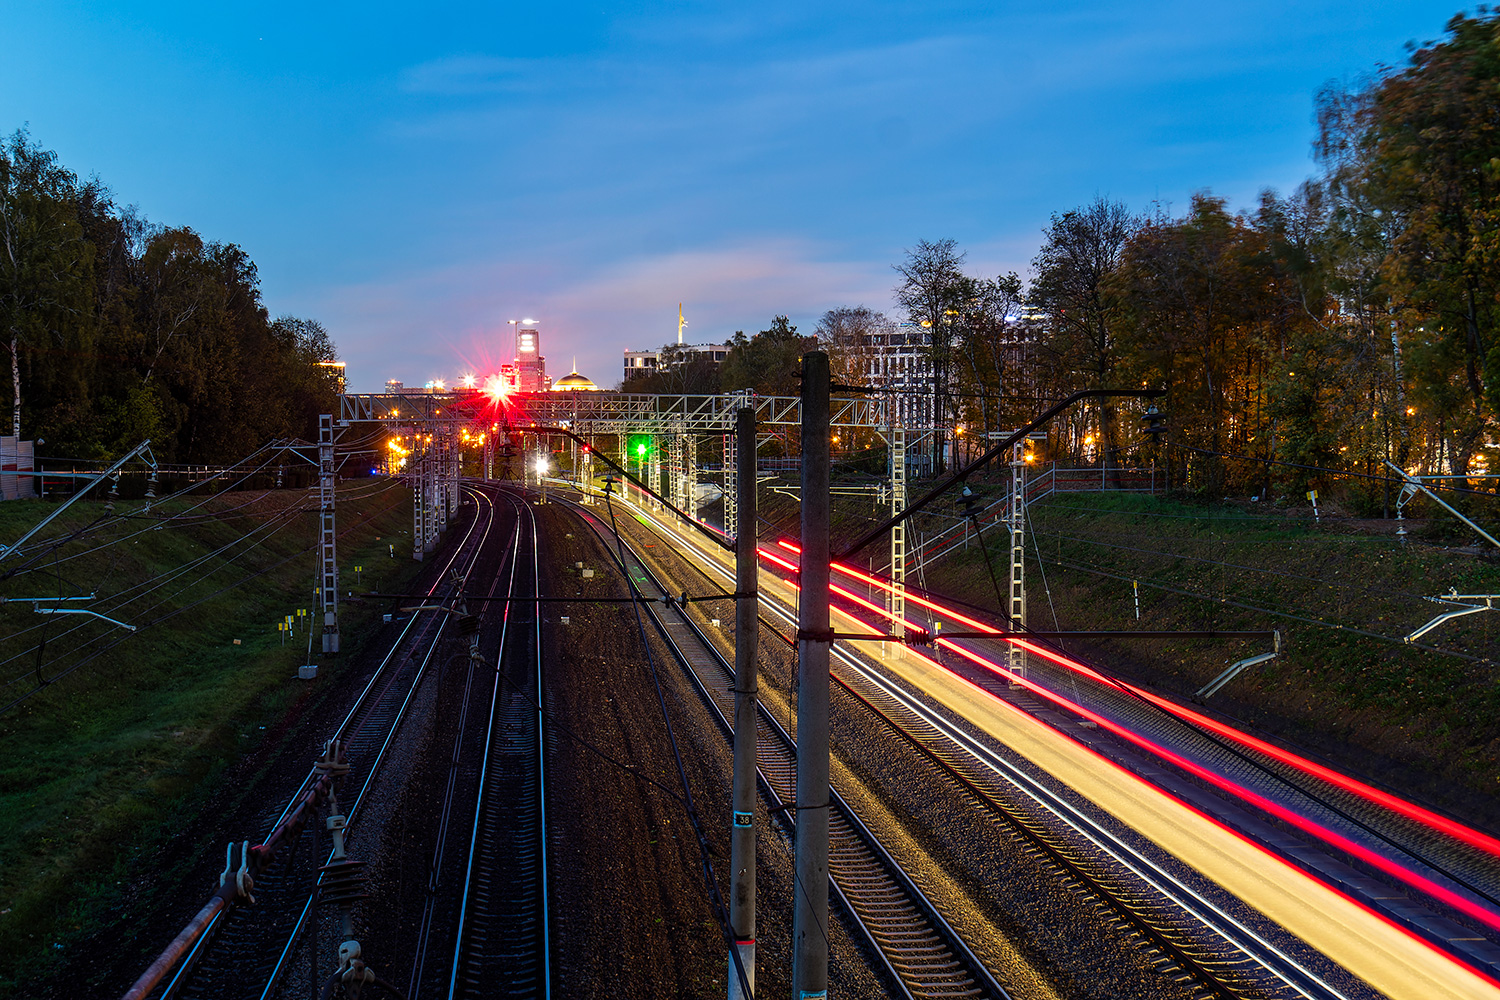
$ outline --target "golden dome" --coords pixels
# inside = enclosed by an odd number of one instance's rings
[[[575,371],[556,380],[552,386],[552,391],[598,391],[598,386],[585,376]]]

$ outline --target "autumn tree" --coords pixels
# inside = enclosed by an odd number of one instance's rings
[[[1381,270],[1406,334],[1414,390],[1438,422],[1437,432],[1451,472],[1462,473],[1493,422],[1500,402],[1500,342],[1495,329],[1500,316],[1500,114],[1500,46],[1495,45],[1500,13],[1481,10],[1479,17],[1454,16],[1442,42],[1415,50],[1406,69],[1387,72],[1360,92],[1326,91],[1320,101],[1320,151],[1337,167],[1336,180],[1389,226],[1391,239]]]
[[[962,318],[965,308],[975,297],[974,281],[961,270],[966,256],[951,238],[934,242],[922,241],[906,252],[905,260],[893,266],[902,279],[894,290],[895,299],[911,321],[920,325],[927,333],[935,418],[941,427],[951,426],[957,417],[952,381],[955,338],[962,333]],[[938,438],[938,471],[942,471],[944,449],[947,439],[945,430]]]
[[[19,438],[22,433],[22,370],[25,353],[82,342],[89,317],[89,269],[93,252],[84,239],[75,208],[78,184],[75,175],[58,164],[56,153],[36,148],[23,128],[0,144],[0,323],[11,366],[12,413],[11,434]]]
[[[956,324],[957,333],[954,345],[956,383],[961,403],[955,408],[965,422],[982,431],[999,430],[1002,412],[1010,424],[1015,424],[1030,416],[1029,399],[1024,414],[1008,400],[1024,377],[1017,367],[1023,362],[1026,345],[1019,315],[1025,299],[1024,283],[1014,271],[991,278],[969,278],[969,297],[959,305]]]
[[[860,305],[852,307],[840,307],[826,311],[820,319],[815,330],[819,343],[829,354],[831,371],[834,380],[857,385],[867,375],[871,361],[887,347],[890,336],[895,330],[895,323],[882,313]]]
[[[817,337],[800,335],[786,316],[777,315],[768,328],[748,338],[741,332],[736,333],[720,373],[722,390],[728,392],[743,389],[752,389],[764,395],[797,395],[799,391],[800,358],[804,353],[817,348]]]
[[[1167,387],[1175,442],[1208,452],[1203,487],[1213,492],[1223,487],[1223,466],[1216,456],[1226,452],[1232,434],[1245,425],[1248,394],[1243,391],[1248,360],[1247,338],[1256,331],[1265,276],[1263,238],[1243,218],[1229,214],[1222,199],[1198,193],[1183,219],[1152,218],[1129,242],[1109,286],[1121,299],[1123,330],[1121,349],[1130,354],[1136,378]]]
[[[720,385],[719,365],[702,352],[690,350],[685,346],[673,343],[665,345],[658,351],[658,361],[655,369],[645,369],[624,380],[620,389],[625,392],[651,394],[678,394],[697,395],[718,393]]]
[[[1041,249],[1032,264],[1038,273],[1030,289],[1030,302],[1045,314],[1045,348],[1052,356],[1058,369],[1070,381],[1070,390],[1116,388],[1120,303],[1109,282],[1120,265],[1127,244],[1142,224],[1123,204],[1100,197],[1086,207],[1053,216]],[[1105,468],[1118,466],[1119,439],[1114,402],[1101,399],[1098,403],[1098,431]]]

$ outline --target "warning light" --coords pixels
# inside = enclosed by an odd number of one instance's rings
[[[484,391],[490,398],[493,403],[498,404],[503,402],[508,393],[508,387],[504,380],[498,375],[491,375],[485,380]]]

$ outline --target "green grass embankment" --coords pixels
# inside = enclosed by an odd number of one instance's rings
[[[0,971],[0,995],[67,953],[68,943],[106,918],[133,856],[151,853],[172,818],[189,814],[213,776],[253,745],[259,732],[316,689],[295,679],[298,665],[308,662],[307,635],[315,614],[316,498],[304,490],[230,494],[160,503],[145,512],[140,501],[119,503],[111,519],[100,502],[80,501],[42,532],[55,546],[33,538],[22,553],[0,562],[0,593],[12,602],[0,604],[0,705],[29,696],[0,716]],[[342,590],[401,589],[420,567],[410,559],[410,492],[388,481],[359,481],[340,488],[338,510]],[[347,663],[379,621],[376,609],[354,602],[340,607],[343,658],[324,662],[325,675]],[[0,503],[0,540],[14,539],[57,508],[43,500]],[[41,616],[15,598],[74,596],[96,592],[93,602],[43,601],[41,606],[91,608],[140,629],[132,634],[91,616]],[[289,640],[276,626],[290,613],[297,627]]]
[[[1437,650],[1406,645],[1401,639],[1446,609],[1425,599],[1456,588],[1459,593],[1500,594],[1500,563],[1415,537],[1404,546],[1396,540],[1394,522],[1357,522],[1328,517],[1318,526],[1308,510],[1291,513],[1251,502],[1204,505],[1134,494],[1081,493],[1056,496],[1032,506],[1027,568],[1029,619],[1033,628],[1072,630],[1281,629],[1285,656],[1241,675],[1208,701],[1209,706],[1485,826],[1500,827],[1500,674],[1494,661],[1500,646],[1500,612],[1483,612],[1447,622],[1420,640]],[[1071,651],[1179,697],[1190,698],[1232,661],[1271,649],[1263,640],[1173,640],[1068,642]],[[998,613],[999,601],[977,544],[928,565],[919,583]],[[835,547],[872,524],[870,504],[836,500]],[[772,495],[761,499],[763,516],[794,536],[797,532],[797,507],[787,498]],[[908,544],[951,523],[959,508],[951,502],[937,516],[916,521]],[[996,572],[1005,583],[1004,538],[987,533]],[[1136,618],[1132,581],[1139,582],[1140,618]],[[886,559],[883,548],[869,554],[877,566]]]

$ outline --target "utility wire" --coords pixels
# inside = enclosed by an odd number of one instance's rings
[[[683,794],[683,804],[696,836],[705,878],[710,890],[712,905],[719,923],[725,944],[734,962],[744,995],[753,1000],[753,993],[735,941],[728,914],[721,895],[712,862],[706,834],[695,806],[674,729],[671,723],[658,671],[645,628],[641,607],[641,595],[625,559],[623,538],[616,522],[610,492],[605,492],[606,506],[610,516],[611,531],[615,536],[617,547],[616,560],[634,600],[632,604],[640,638],[652,676]],[[819,926],[826,942],[826,929]]]

